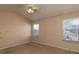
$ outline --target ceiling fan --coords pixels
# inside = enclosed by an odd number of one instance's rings
[[[25,5],[27,13],[31,14],[37,12],[38,10],[38,9],[35,5],[31,4],[26,4],[28,5]]]

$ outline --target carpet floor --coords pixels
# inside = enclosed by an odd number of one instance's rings
[[[78,52],[69,51],[58,48],[54,47],[51,47],[39,44],[35,43],[27,43],[29,44],[25,44],[13,47],[1,50],[0,54],[1,53],[2,54],[78,54]]]

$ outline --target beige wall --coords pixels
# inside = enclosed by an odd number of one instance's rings
[[[71,42],[67,42],[63,41],[63,37],[62,34],[63,36],[62,31],[62,21],[68,18],[70,18],[79,17],[79,13],[73,13],[69,14],[61,15],[59,16],[53,17],[46,19],[42,19],[38,21],[34,22],[35,23],[39,23],[40,25],[40,33],[39,37],[34,38],[33,41],[38,43],[43,44],[54,47],[57,47],[70,50],[77,51],[79,52],[79,42],[77,43],[72,42],[71,44]]]
[[[7,11],[8,12],[4,11],[6,12],[3,11],[0,11],[0,49],[1,49],[13,46],[21,44],[28,43],[30,41],[31,33],[31,24],[27,19],[15,12],[11,12]]]

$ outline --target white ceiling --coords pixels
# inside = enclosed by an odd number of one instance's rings
[[[38,19],[42,19],[51,17],[64,14],[68,13],[77,12],[79,11],[79,5],[52,5],[54,4],[50,5],[52,4],[47,5],[43,4],[41,5],[36,5],[39,9],[40,10],[36,13],[32,15],[30,15],[31,17],[29,18],[34,20]]]
[[[27,14],[26,9],[27,8],[23,6],[25,5],[0,5],[0,10],[5,10],[14,11],[18,11],[19,12],[26,17],[27,17],[32,20],[35,20],[47,18],[55,16],[64,14],[69,13],[79,12],[79,4],[73,4],[75,5],[71,4],[35,4],[35,6],[39,9],[38,12],[37,12],[33,14]]]
[[[20,8],[21,5],[17,4],[0,4],[0,11],[15,11]]]

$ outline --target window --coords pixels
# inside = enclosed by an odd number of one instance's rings
[[[69,41],[79,41],[78,36],[79,38],[79,19],[77,18],[73,18],[65,20],[63,22],[63,30],[64,36],[64,40]]]
[[[33,24],[33,36],[39,36],[39,24]]]

